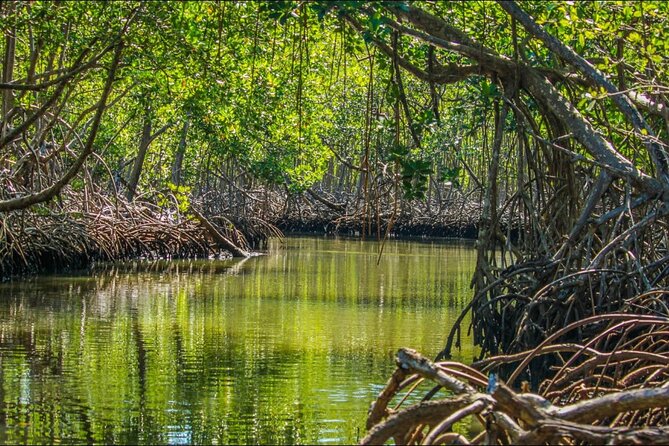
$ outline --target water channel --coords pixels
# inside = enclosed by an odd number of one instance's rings
[[[0,285],[0,443],[25,444],[51,443],[270,444],[349,444],[364,436],[364,422],[369,405],[394,369],[393,356],[398,347],[410,346],[432,358],[438,352],[453,321],[472,294],[468,287],[476,256],[470,244],[450,241],[388,241],[378,266],[378,242],[310,237],[271,240],[268,255],[241,261],[140,261],[102,267],[81,275],[52,275]],[[461,358],[469,362],[473,355],[470,339],[465,339]]]

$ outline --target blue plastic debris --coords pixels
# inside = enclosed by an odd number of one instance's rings
[[[498,385],[496,373],[490,372],[488,378],[487,393],[490,394],[494,393],[497,388]]]

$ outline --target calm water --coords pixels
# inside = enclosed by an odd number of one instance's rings
[[[474,263],[474,250],[463,244],[389,241],[377,267],[378,243],[320,238],[292,238],[270,242],[270,254],[237,263],[229,261],[135,262],[84,276],[54,276],[0,285],[0,443],[195,443],[218,444],[241,443],[352,443],[363,436],[366,410],[393,370],[393,354],[401,346],[411,346],[433,358],[443,344],[451,324],[471,293],[468,286]],[[471,341],[464,342],[463,359],[472,359]]]

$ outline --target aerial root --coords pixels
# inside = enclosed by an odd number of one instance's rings
[[[669,404],[669,388],[666,384],[669,354],[663,353],[630,361],[628,354],[614,358],[613,352],[606,354],[592,348],[575,349],[574,345],[561,345],[540,346],[524,355],[501,356],[470,366],[454,362],[432,362],[411,349],[400,349],[397,355],[397,368],[371,407],[367,423],[368,432],[360,444],[382,444],[391,439],[397,444],[571,444],[577,443],[614,444],[663,444],[669,442],[669,428],[666,424]],[[487,376],[482,372],[504,362],[521,362],[520,367],[534,356],[560,350],[564,353],[565,361],[573,363],[599,357],[604,361],[581,378],[573,377],[575,384],[584,388],[593,375],[600,385],[580,393],[566,392],[547,399],[545,393],[565,372],[561,370],[550,380],[545,380],[541,393],[518,392],[495,378],[494,374]],[[645,370],[650,363],[663,369],[652,368],[641,374],[647,378],[631,386],[611,386],[602,378],[614,370],[630,372],[639,367]],[[643,329],[648,337],[662,333],[669,324],[669,317],[657,317],[649,319],[641,318],[631,324]],[[472,434],[461,424],[475,416],[482,427],[482,432]],[[421,398],[416,383],[427,384],[430,389],[419,402],[406,406],[404,402]],[[436,399],[435,385],[441,390],[442,398]],[[397,398],[401,401],[392,409],[388,406]],[[618,318],[614,323],[632,319]]]
[[[7,278],[13,275],[68,268],[82,268],[96,260],[111,261],[136,258],[197,258],[228,255],[198,220],[188,215],[181,215],[176,210],[161,208],[145,202],[127,203],[123,202],[113,203],[100,195],[87,202],[86,211],[78,206],[74,209],[38,207],[34,209],[0,215],[0,277]],[[218,231],[238,246],[248,248],[245,234],[230,221],[215,215],[209,219]],[[274,236],[282,236],[281,232],[269,223],[264,223],[263,230]],[[254,237],[260,237],[263,232],[258,230]],[[67,202],[77,202],[76,197]]]

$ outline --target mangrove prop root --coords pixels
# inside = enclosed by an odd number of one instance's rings
[[[236,257],[249,257],[249,252],[243,249],[229,239],[222,235],[210,221],[201,213],[195,207],[191,206],[190,211],[207,231],[220,247],[229,251]]]
[[[361,440],[361,444],[382,444],[392,439],[398,444],[475,444],[481,442],[488,444],[572,444],[576,442],[603,444],[664,444],[669,442],[669,427],[664,419],[655,426],[620,425],[619,420],[625,418],[641,419],[643,414],[664,414],[669,404],[669,388],[665,381],[654,387],[623,390],[608,393],[591,395],[579,401],[556,405],[538,393],[518,392],[501,382],[491,379],[487,384],[481,380],[481,371],[463,364],[432,362],[414,350],[403,348],[397,353],[397,369],[373,405],[369,415],[367,435]],[[419,402],[390,412],[385,410],[391,399],[399,394],[402,380],[409,381],[412,376],[418,376],[448,389],[440,399]],[[455,431],[455,423],[477,414],[485,420],[485,432],[469,439],[466,433]],[[417,387],[412,387],[409,392],[418,392]],[[661,354],[665,361],[669,356]],[[573,348],[564,351],[573,353]],[[506,358],[496,358],[500,362]],[[458,374],[450,373],[457,370]]]
[[[179,214],[177,210],[153,205],[147,202],[126,203],[120,200],[114,203],[102,195],[90,194],[85,206],[81,206],[82,197],[68,190],[67,206],[39,206],[25,211],[0,214],[0,276],[4,279],[17,275],[35,273],[47,270],[58,270],[87,267],[94,261],[111,261],[140,258],[154,259],[163,258],[197,258],[226,255],[224,250],[234,255],[248,254],[246,236],[227,219],[223,225],[217,225],[214,218],[206,218],[201,212],[199,221]],[[282,236],[281,232],[273,225],[258,218],[246,227],[258,227],[252,237],[259,238],[266,234],[273,236]],[[212,231],[216,231],[219,236],[231,241],[229,246],[222,246],[220,240],[212,239]],[[208,229],[200,223],[207,220]]]

